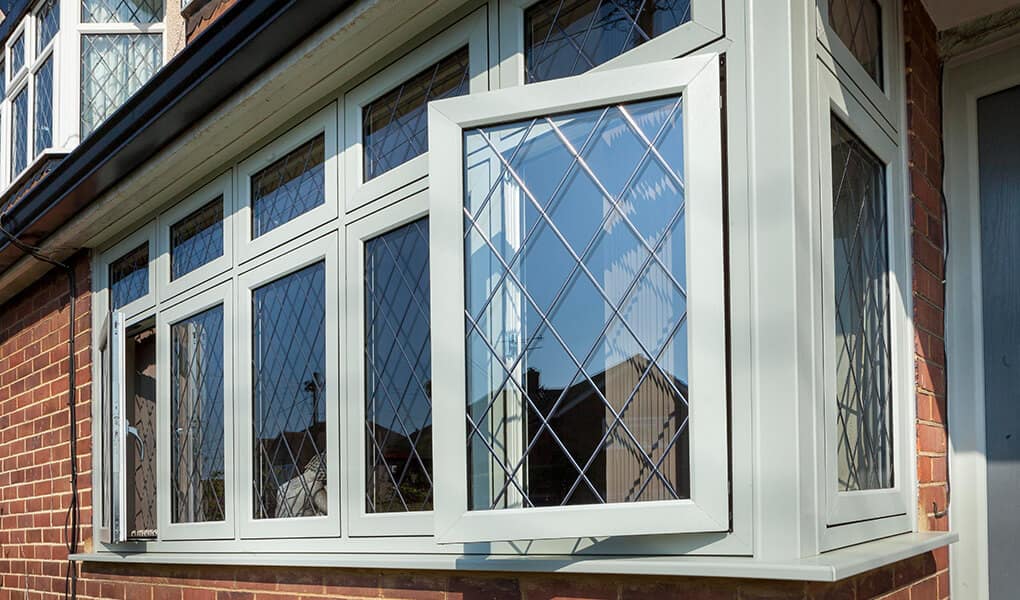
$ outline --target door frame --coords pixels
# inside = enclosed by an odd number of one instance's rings
[[[949,253],[946,274],[946,335],[949,441],[949,478],[953,488],[949,507],[951,528],[959,533],[959,542],[950,547],[950,577],[953,598],[989,598],[987,467],[986,461],[981,256],[978,154],[977,105],[980,98],[1020,85],[1020,36],[950,59],[945,68],[943,87],[945,162],[944,186],[948,211]]]

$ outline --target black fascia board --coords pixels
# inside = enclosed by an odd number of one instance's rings
[[[3,227],[24,241],[35,244],[52,234],[93,201],[136,170],[199,120],[212,112],[226,99],[351,4],[354,0],[239,0],[169,62],[30,191],[7,210],[3,217]],[[0,242],[0,274],[24,255],[4,237]]]

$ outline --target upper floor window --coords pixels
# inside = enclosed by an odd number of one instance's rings
[[[163,18],[163,0],[81,0],[81,19],[83,23],[126,23],[151,24],[160,22]]]

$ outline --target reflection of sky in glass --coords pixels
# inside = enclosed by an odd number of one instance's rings
[[[217,306],[172,325],[171,333],[171,422],[174,429],[172,455],[172,486],[175,492],[173,507],[175,522],[218,521],[224,518],[224,490],[223,369],[224,361],[223,326],[223,306]]]
[[[223,231],[222,222],[223,198],[220,196],[187,216],[171,227],[170,235],[171,241],[171,279],[176,279],[223,255]]]
[[[111,309],[116,310],[146,295],[149,291],[148,264],[148,244],[144,243],[114,262],[109,266]]]
[[[324,383],[325,353],[324,263],[319,262],[257,289],[253,293],[254,360],[256,428],[260,438],[274,437],[284,431],[302,430],[316,422],[325,420],[324,388],[312,393],[312,382]]]
[[[314,138],[252,176],[251,185],[252,238],[258,237],[270,231],[325,202],[325,173],[324,169],[325,153],[325,134],[320,134]]]
[[[420,219],[365,242],[366,413],[368,432],[368,511],[431,510],[432,426],[430,395],[431,377],[428,226],[428,219]]]
[[[565,389],[575,408],[594,401],[583,412],[603,411],[602,401],[586,392],[594,384],[616,409],[627,406],[637,393],[652,422],[659,422],[659,436],[685,429],[671,420],[684,411],[687,396],[686,251],[684,210],[682,109],[679,98],[667,98],[467,131],[464,138],[467,165],[465,237],[469,412],[473,421],[491,428],[500,411],[522,410],[509,408],[487,409],[492,398],[527,390],[532,401],[546,407]],[[505,416],[489,434],[505,442],[512,455],[514,421]],[[648,376],[663,392],[655,398],[630,371],[640,373],[653,360]],[[578,439],[581,464],[596,449],[597,439]],[[472,450],[475,471],[485,471],[489,453],[475,446]],[[556,460],[541,462],[549,477],[562,477],[561,464]],[[533,478],[539,467],[538,458],[529,462]],[[603,483],[611,496],[621,485]],[[637,442],[650,448],[657,442],[643,438]],[[475,478],[473,485],[490,485],[485,478]],[[572,427],[593,428],[574,420]],[[476,497],[484,498],[487,492],[478,488]]]
[[[525,44],[526,74],[528,82],[542,81],[579,74],[620,55],[665,32],[675,28],[691,19],[691,0],[619,0],[608,2],[601,0],[543,0],[529,7],[525,12]]]

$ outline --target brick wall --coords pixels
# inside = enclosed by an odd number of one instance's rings
[[[68,368],[69,309],[67,276],[63,271],[52,271],[27,293],[0,307],[0,577],[0,599],[58,598],[45,592],[63,592],[67,564],[64,528],[71,496],[69,451]],[[76,335],[79,478],[82,521],[91,521],[90,403],[91,399],[90,346],[90,285],[87,259],[81,255],[74,260],[78,289]]]
[[[381,571],[330,569],[294,569],[86,564],[80,567],[79,597],[130,600],[291,600],[323,598],[357,598],[478,600],[633,599],[750,600],[754,599],[937,600],[948,597],[948,554],[944,548],[831,585],[733,579],[526,575]],[[0,600],[51,600],[62,597],[66,564],[63,529],[70,494],[68,458],[66,280],[62,273],[51,273],[30,290],[0,308]],[[922,529],[945,530],[948,519],[934,516],[946,507],[947,475],[943,325],[941,170],[938,64],[934,26],[918,0],[905,0],[905,16],[910,174],[912,189],[917,382],[919,503]],[[80,484],[83,523],[91,523],[89,313],[87,259],[78,256],[78,351]]]

